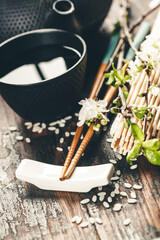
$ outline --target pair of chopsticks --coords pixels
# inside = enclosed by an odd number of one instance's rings
[[[68,179],[70,177],[76,166],[76,165],[85,149],[90,141],[94,133],[93,127],[92,124],[91,124],[87,132],[76,153],[74,157],[73,156],[79,140],[83,130],[84,126],[78,127],[77,128],[76,132],[71,145],[67,156],[60,176],[60,180]],[[118,34],[112,36],[111,39],[108,50],[106,53],[101,65],[99,69],[93,84],[89,97],[93,99],[97,97],[100,89],[104,81],[104,72],[105,72],[109,62],[110,58],[112,55],[117,45],[119,38],[119,33],[116,33]],[[137,33],[137,34],[134,40],[135,47],[138,49],[140,45],[141,41],[142,42],[149,31],[151,25],[147,22],[143,22]],[[110,86],[107,91],[105,95],[104,99],[107,103],[107,107],[115,95],[117,91],[117,88]],[[131,50],[129,50],[126,56],[126,60],[130,60],[134,58],[134,52]]]

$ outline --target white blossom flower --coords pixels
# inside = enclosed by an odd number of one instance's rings
[[[150,90],[152,94],[152,95],[156,96],[160,95],[160,87],[154,86],[153,87],[152,86]]]
[[[109,111],[107,109],[106,111],[107,102],[104,100],[100,100],[96,101],[92,99],[85,99],[83,100],[82,100],[78,103],[83,106],[82,107],[79,113],[79,123],[78,121],[77,126],[82,126],[85,122],[86,120],[90,120],[98,117],[98,115],[101,115],[104,119],[108,120],[104,114],[102,114]]]
[[[138,74],[138,68],[142,63],[138,57],[136,55],[135,61],[131,60],[128,65],[128,72],[131,77],[132,77],[132,81],[130,82],[134,83],[135,81],[135,79]]]

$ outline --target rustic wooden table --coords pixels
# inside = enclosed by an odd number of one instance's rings
[[[118,180],[103,188],[102,192],[106,192],[105,201],[115,187],[115,183],[119,184],[121,192],[126,192],[129,197],[133,190],[136,194],[137,203],[133,204],[129,204],[126,197],[122,197],[118,192],[111,200],[110,206],[107,210],[99,199],[95,203],[91,200],[93,195],[101,191],[96,188],[86,194],[48,191],[43,191],[30,184],[25,183],[16,179],[15,175],[15,171],[20,162],[24,158],[28,158],[52,164],[63,164],[67,152],[67,148],[70,144],[73,136],[66,138],[63,144],[59,143],[60,138],[64,136],[65,131],[75,131],[76,118],[74,114],[72,119],[67,121],[65,129],[60,129],[60,134],[58,135],[45,129],[41,134],[33,133],[32,130],[27,130],[24,124],[25,121],[12,111],[2,98],[0,100],[0,198],[0,239],[9,240],[17,239],[24,240],[40,239],[47,240],[74,239],[89,240],[93,239],[116,240],[148,240],[160,237],[160,182],[159,180],[160,168],[149,164],[145,159],[138,159],[138,168],[134,170],[130,170],[129,166],[127,166],[125,160],[117,160],[116,169],[121,169],[121,176]],[[117,158],[110,148],[110,143],[105,142],[109,135],[107,132],[102,132],[93,139],[81,160],[80,165],[88,165],[108,162],[112,158]],[[131,20],[135,19],[148,8],[148,0],[138,1],[131,0],[132,9],[131,16]],[[70,222],[74,215],[82,216],[84,221],[88,221],[89,217],[100,217],[104,223],[89,224],[89,226],[83,229],[79,225]],[[123,183],[137,184],[142,185],[142,190],[126,189]],[[22,135],[31,138],[31,143],[26,143],[26,140],[20,141],[15,140],[17,135]],[[115,203],[121,203],[123,207],[119,213],[112,210]],[[114,1],[114,6],[111,10],[109,16],[114,18],[116,7],[116,1]],[[80,204],[80,200],[88,198],[92,201],[85,205]],[[123,225],[124,219],[131,218],[131,223],[127,226]],[[60,145],[65,151],[59,153],[55,148]],[[17,131],[9,131],[9,126],[17,126]],[[149,20],[153,20],[155,15],[153,15]]]

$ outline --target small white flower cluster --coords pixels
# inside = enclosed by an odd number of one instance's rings
[[[135,61],[130,60],[128,67],[128,73],[131,75],[133,83],[135,80],[135,78],[138,74],[141,66],[143,66],[143,61],[150,65],[154,70],[159,69],[160,67],[160,38],[157,37],[152,35],[148,35],[147,37],[146,35],[146,39],[141,45],[139,53],[138,51],[137,54],[139,56],[136,56]],[[142,59],[142,62],[141,60],[139,59]]]
[[[159,87],[155,85],[156,86],[151,86],[150,90],[152,94],[152,95],[156,96],[160,95],[160,87]]]
[[[104,113],[109,111],[106,109],[107,103],[105,100],[96,100],[98,101],[91,99],[87,99],[87,98],[85,99],[80,101],[79,104],[83,106],[82,107],[79,113],[79,123],[78,121],[77,126],[81,126],[87,121],[92,121],[97,119],[104,120],[106,124],[109,120],[108,119],[104,114]],[[104,125],[106,125],[105,123]]]

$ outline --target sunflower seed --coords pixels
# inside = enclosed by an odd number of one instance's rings
[[[104,200],[105,196],[100,196],[99,199],[100,203],[101,202]]]
[[[9,129],[11,131],[16,131],[17,129],[17,127],[15,126],[10,126]]]
[[[61,119],[60,122],[62,123],[66,123],[66,120],[65,119]]]
[[[118,189],[120,188],[120,185],[117,183],[115,183],[115,188]]]
[[[48,127],[48,130],[51,131],[55,131],[56,129],[56,127]]]
[[[36,127],[40,125],[40,122],[36,122],[38,123],[34,123],[35,128]]]
[[[138,165],[136,164],[134,165],[133,165],[129,168],[132,170],[136,169]]]
[[[62,128],[66,126],[65,125],[64,123],[60,123],[59,126],[60,127]]]
[[[81,204],[86,204],[90,202],[90,200],[91,199],[87,198],[80,201]]]
[[[92,198],[92,202],[96,202],[97,200],[97,196],[95,194]]]
[[[113,178],[112,176],[111,181],[115,181],[119,180],[119,177],[117,176],[114,177]]]
[[[64,138],[62,138],[64,137],[60,138],[60,143],[63,143],[64,142]]]
[[[127,188],[131,188],[133,186],[129,183],[124,183],[124,186]]]
[[[102,186],[99,186],[98,189],[100,191],[102,191]]]
[[[129,198],[127,201],[128,203],[133,204],[137,202],[137,200],[135,199]]]
[[[88,222],[84,222],[80,224],[80,227],[83,228],[87,227],[89,224]]]
[[[32,125],[29,125],[26,127],[28,130],[32,128]]]
[[[95,223],[95,219],[92,217],[90,217],[89,220],[90,223],[93,224]]]
[[[101,218],[97,217],[96,219],[95,217],[95,222],[99,224],[102,224],[103,222]]]
[[[82,219],[81,215],[80,217],[79,215],[76,220],[76,223],[79,224],[81,223]]]
[[[72,223],[76,222],[76,221],[78,218],[78,216],[74,216],[71,220]]]
[[[59,133],[60,132],[58,128],[56,128],[55,133],[57,136]]]
[[[59,151],[63,151],[63,148],[59,147],[55,148]]]
[[[79,116],[79,113],[77,113],[73,114],[77,117]]]
[[[27,137],[25,140],[27,143],[31,143],[31,139]]]
[[[127,193],[122,191],[121,193],[120,191],[120,195],[124,197],[128,197]]]
[[[33,132],[38,132],[39,128],[39,126],[35,126],[34,124],[32,131]]]
[[[141,190],[142,188],[142,186],[137,184],[135,184],[134,183],[133,188],[137,190]]]
[[[38,133],[42,133],[43,129],[44,128],[39,128],[38,131]]]
[[[23,140],[23,136],[16,136],[16,140],[20,141]]]
[[[124,220],[123,224],[126,226],[130,224],[131,223],[131,219],[129,218],[128,218]]]
[[[72,116],[68,116],[63,119],[65,120],[69,120],[73,117]]]
[[[112,201],[112,197],[108,197],[107,200],[110,204]]]
[[[65,132],[65,136],[68,137],[70,136],[70,133],[69,132]]]
[[[122,204],[118,203],[114,205],[113,210],[114,211],[120,211],[122,207]]]
[[[113,164],[116,164],[118,162],[116,160],[112,159],[108,160]]]
[[[108,203],[108,202],[105,201],[104,200],[103,205],[105,208],[109,208],[110,207]]]
[[[70,150],[70,146],[66,147],[69,149],[67,150]]]
[[[131,198],[135,198],[134,199],[136,198],[136,194],[133,190],[130,194]]]
[[[119,192],[120,194],[119,189],[115,188],[115,191],[114,189],[115,194],[119,194]]]
[[[106,192],[100,192],[96,195],[101,196],[105,196],[106,194]]]

